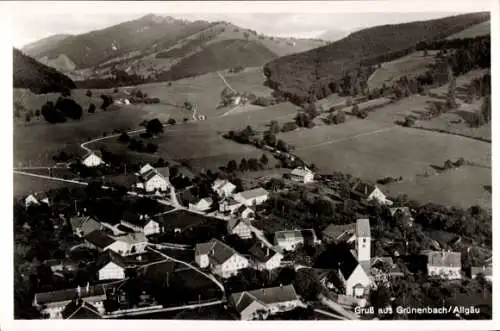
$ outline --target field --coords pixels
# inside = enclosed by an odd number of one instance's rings
[[[490,21],[486,21],[481,23],[480,23],[464,30],[456,34],[450,36],[446,38],[450,40],[453,39],[472,38],[490,34],[491,32],[491,23]]]
[[[379,88],[384,84],[389,86],[403,76],[415,76],[423,73],[427,70],[427,66],[435,62],[434,54],[437,52],[429,51],[427,56],[424,56],[423,51],[418,51],[392,61],[383,63],[381,64],[381,68],[378,68],[369,78],[367,83],[369,89]]]
[[[156,220],[165,227],[165,231],[172,230],[176,228],[180,228],[184,230],[196,227],[206,223],[218,223],[222,222],[218,219],[207,217],[203,215],[195,213],[190,212],[185,210],[179,210],[164,214],[156,217]]]
[[[40,178],[33,177],[14,173],[13,176],[14,197],[23,197],[31,193],[44,191],[66,187],[70,188],[75,187],[81,187],[81,185],[58,181]]]

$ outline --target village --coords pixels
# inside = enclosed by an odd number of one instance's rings
[[[177,189],[171,184],[169,167],[156,167],[145,163],[135,175],[136,181],[126,194],[134,199],[148,199],[157,205],[154,213],[147,210],[124,212],[118,220],[109,220],[86,208],[75,207],[72,215],[60,215],[64,223],[69,224],[77,243],[66,253],[67,257],[79,251],[89,254],[94,274],[88,277],[86,283],[79,282],[76,287],[35,293],[32,305],[45,317],[53,319],[120,318],[158,313],[202,309],[222,305],[230,319],[267,319],[299,309],[307,309],[321,318],[336,319],[374,319],[374,314],[359,314],[360,308],[373,306],[371,293],[404,277],[406,271],[395,260],[403,257],[404,252],[395,250],[392,254],[379,256],[374,248],[380,239],[374,237],[370,218],[361,214],[346,224],[339,224],[334,218],[324,229],[288,227],[279,228],[272,233],[258,226],[267,221],[265,204],[281,189],[268,190],[269,179],[262,180],[262,185],[243,190],[226,178],[216,178],[210,182],[210,194],[196,198],[185,188]],[[436,242],[434,248],[420,251],[417,258],[412,256],[409,263],[419,260],[421,272],[431,279],[450,282],[480,275],[491,282],[491,259],[483,265],[464,268],[460,251],[446,250]],[[349,189],[349,195],[361,204],[382,206],[389,209],[391,216],[404,222],[403,226],[410,229],[414,226],[414,210],[387,197],[378,186],[359,181]],[[304,164],[293,169],[282,177],[286,191],[315,187],[327,187],[334,179],[315,173]],[[42,264],[50,269],[54,276],[63,279],[69,274],[77,274],[82,265],[67,258],[46,260]],[[42,207],[51,209],[51,197],[42,191],[26,196],[23,202],[27,211]],[[98,153],[90,151],[80,162],[87,168],[103,167],[105,163]],[[322,267],[316,267],[319,252],[326,252]],[[299,273],[310,279],[302,284],[298,281]],[[285,276],[288,270],[296,275],[293,282]],[[391,306],[390,299],[383,307]]]

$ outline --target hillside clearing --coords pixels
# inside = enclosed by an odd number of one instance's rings
[[[491,31],[491,23],[488,19],[488,21],[486,21],[470,27],[458,33],[452,35],[446,38],[447,40],[457,39],[472,38],[486,35],[490,35]]]

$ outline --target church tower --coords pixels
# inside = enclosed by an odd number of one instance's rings
[[[370,226],[369,219],[358,219],[356,223],[356,250],[358,262],[366,261],[370,261],[371,257],[371,239]]]

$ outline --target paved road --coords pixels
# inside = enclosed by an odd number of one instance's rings
[[[91,151],[86,145],[92,143],[116,137],[118,137],[123,133],[117,133],[119,134],[114,134],[103,137],[96,138],[85,142],[80,145],[80,147],[86,151],[88,153],[92,152]],[[132,134],[144,132],[146,131],[145,127],[144,129],[140,129],[129,131],[128,130],[127,134]]]

